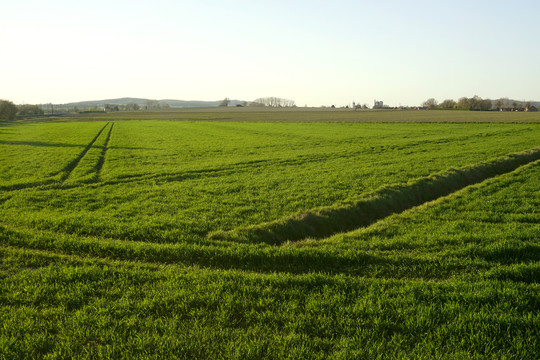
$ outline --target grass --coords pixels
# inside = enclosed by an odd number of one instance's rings
[[[80,141],[79,153],[73,154],[71,162],[63,160],[39,165],[52,174],[60,170],[60,175],[45,177],[42,182],[56,182],[38,191],[12,191],[5,194],[0,214],[9,224],[72,234],[164,243],[205,243],[209,233],[220,230],[228,231],[247,226],[274,221],[321,207],[334,206],[357,200],[365,194],[389,184],[402,184],[449,169],[470,166],[508,154],[534,148],[538,135],[535,124],[455,124],[255,123],[167,122],[124,122],[109,123],[91,122],[61,124],[68,128],[91,128],[95,131]],[[28,180],[21,176],[19,180],[23,186],[37,179],[32,175]],[[107,157],[99,169],[99,181],[95,182],[98,162]],[[109,139],[105,155],[103,145]],[[32,164],[41,162],[35,157]]]
[[[305,122],[397,122],[401,123],[406,122],[446,122],[458,123],[485,122],[491,123],[498,122],[516,122],[535,123],[540,121],[539,113],[529,112],[498,112],[438,110],[434,111],[370,110],[333,109],[317,108],[246,108],[187,108],[156,112],[127,112],[95,114],[81,114],[76,116],[75,120],[106,121],[143,120],[203,121],[222,122]],[[73,121],[73,115],[56,118],[61,121]]]
[[[416,180],[405,185],[398,185],[384,186],[372,193],[366,194],[363,198],[339,206],[323,207],[296,216],[229,231],[219,231],[209,234],[209,237],[231,241],[264,242],[272,244],[278,244],[288,241],[297,241],[307,237],[326,237],[334,233],[341,232],[368,225],[391,214],[396,213],[452,193],[466,186],[480,182],[494,176],[515,170],[518,166],[540,159],[540,148],[535,150],[511,155],[502,159],[457,170],[453,169]]]
[[[452,123],[454,111],[432,123],[385,123],[395,113],[369,112],[368,116],[380,116],[381,123],[321,122],[122,121],[117,114],[103,120],[47,123],[19,123],[0,127],[1,166],[20,175],[4,175],[0,184],[0,359],[55,358],[305,358],[309,359],[392,358],[479,358],[535,359],[539,353],[540,203],[538,145],[539,129],[536,123]],[[257,241],[248,230],[301,218],[301,214],[333,211],[323,229],[343,220],[343,209],[360,208],[366,198],[386,200],[362,211],[374,219],[364,224],[354,216],[350,224],[321,235],[325,231],[307,232],[290,242],[297,225],[283,231],[283,241]],[[250,116],[259,121],[258,112],[232,109],[222,112],[191,112],[201,117]],[[308,116],[330,116],[347,121],[353,112],[313,112]],[[292,120],[304,111],[265,114]],[[437,117],[447,112],[410,112],[405,117],[430,113]],[[214,235],[244,233],[243,238]],[[24,162],[15,160],[24,153],[29,158]]]

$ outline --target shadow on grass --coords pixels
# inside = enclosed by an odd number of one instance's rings
[[[28,141],[3,140],[0,140],[0,145],[21,145],[25,146],[46,147],[54,147],[77,148],[84,148],[89,145],[79,144],[73,144],[53,142]],[[135,147],[109,146],[108,149],[133,150],[155,150],[155,148]],[[3,132],[0,128],[0,134],[4,134],[7,132]],[[103,148],[103,146],[94,146],[98,148]]]
[[[47,147],[76,147],[83,148],[87,145],[77,144],[71,144],[63,143],[51,142],[29,141],[25,141],[5,140],[0,140],[0,145],[22,145],[26,146]]]
[[[26,189],[31,188],[45,187],[46,186],[57,183],[57,180],[53,179],[48,179],[50,180],[36,181],[37,182],[20,183],[8,185],[0,186],[0,191],[10,191]]]
[[[17,125],[17,123],[10,121],[8,121],[0,120],[0,128],[4,127],[8,127]]]
[[[153,174],[130,174],[120,175],[113,179],[102,182],[105,185],[113,185],[117,184],[141,181],[155,181],[159,183],[175,182],[179,182],[193,179],[225,176],[242,172],[247,172],[277,164],[285,166],[292,165],[304,164],[304,160],[292,159],[280,159],[276,160],[270,159],[259,159],[232,163],[227,165],[210,168],[189,170],[181,172],[177,172]],[[110,147],[112,150],[114,147]]]
[[[305,248],[301,249],[264,246],[243,245],[239,244],[227,247],[221,246],[206,246],[198,244],[153,244],[141,242],[59,235],[53,233],[35,232],[31,230],[12,230],[0,225],[0,244],[23,249],[43,251],[58,255],[70,255],[96,259],[101,261],[114,260],[154,264],[173,264],[223,270],[240,270],[261,273],[285,273],[296,274],[319,273],[399,279],[403,278],[434,279],[445,279],[456,274],[470,272],[471,264],[461,264],[451,261],[444,263],[437,259],[423,259],[408,256],[392,257],[370,254],[363,251],[350,251],[346,252],[323,249]]]
[[[517,243],[515,244],[510,243],[492,248],[486,247],[476,248],[467,252],[467,255],[485,260],[489,262],[494,262],[506,265],[509,265],[524,262],[540,262],[540,246],[533,244],[521,244]]]
[[[66,166],[63,170],[62,169],[63,174],[60,181],[63,182],[67,179],[80,162],[82,159],[86,154],[92,147],[102,133],[109,124],[109,122],[107,122],[99,131],[91,141],[78,156],[69,163]]]

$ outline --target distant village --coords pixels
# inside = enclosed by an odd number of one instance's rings
[[[537,103],[511,100],[507,98],[502,98],[495,100],[485,99],[475,96],[471,98],[461,97],[457,102],[451,99],[447,99],[440,103],[436,99],[432,98],[428,99],[419,106],[386,106],[382,100],[375,100],[371,109],[404,110],[458,110],[481,111],[493,111],[516,112],[538,112]],[[356,110],[363,109],[370,109],[366,104],[361,105],[353,102],[351,107]],[[336,108],[333,104],[331,107]],[[347,109],[349,106],[345,106]]]

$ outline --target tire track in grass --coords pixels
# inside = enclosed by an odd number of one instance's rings
[[[105,162],[106,157],[109,147],[108,147],[112,132],[114,126],[113,122],[110,127],[100,156],[96,165],[95,170],[96,175],[95,176],[96,182],[100,180],[102,169]]]
[[[390,215],[401,212],[451,194],[466,187],[515,170],[521,166],[531,163],[540,159],[540,147],[532,150],[512,154],[490,161],[467,167],[456,169],[451,169],[414,180],[406,184],[400,184],[385,186],[358,199],[342,204],[326,207],[322,207],[281,219],[273,221],[226,231],[220,230],[208,234],[208,239],[234,242],[249,243],[264,243],[272,245],[280,245],[287,242],[294,242],[309,238],[318,239],[325,238],[338,233],[350,231],[370,225]]]
[[[107,123],[97,134],[79,155],[61,170],[55,174],[63,173],[59,180],[53,179],[49,179],[45,180],[26,183],[22,183],[0,186],[0,191],[14,191],[27,189],[32,188],[44,188],[56,185],[58,184],[58,180],[62,185],[65,182],[86,154],[92,147],[109,123]]]
[[[60,182],[63,183],[67,180],[73,171],[84,157],[86,154],[92,147],[102,133],[109,124],[109,122],[107,122],[104,126],[91,141],[79,155],[74,159],[62,170],[63,174],[60,179]]]

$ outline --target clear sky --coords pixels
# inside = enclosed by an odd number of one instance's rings
[[[417,105],[431,97],[441,100],[477,95],[486,98],[508,97],[518,100],[540,100],[540,0],[488,1],[385,0],[375,1],[234,0],[148,1],[1,0],[0,29],[2,36],[0,98],[20,103],[60,103],[121,97],[139,97],[155,99],[216,100],[225,98],[251,100],[259,97],[274,96],[292,99],[300,106],[345,105],[355,102],[372,104],[375,98],[389,105]]]

